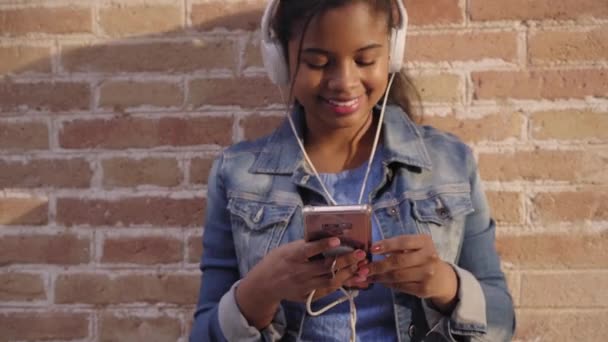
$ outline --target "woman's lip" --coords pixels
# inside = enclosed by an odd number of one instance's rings
[[[330,103],[327,99],[323,98],[325,105],[335,114],[339,116],[346,116],[356,112],[360,109],[361,105],[361,95],[348,101],[339,101],[342,102],[350,102],[354,101],[354,104],[349,106],[341,106]]]

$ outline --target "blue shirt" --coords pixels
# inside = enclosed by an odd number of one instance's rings
[[[397,341],[397,336],[395,332],[395,322],[391,290],[380,284],[375,284],[369,290],[360,291],[355,300],[357,315],[356,335],[359,341]],[[306,341],[348,341],[351,333],[349,319],[350,307],[347,301],[316,317],[307,316],[303,325],[302,339]],[[368,163],[367,162],[357,168],[337,173],[320,173],[320,177],[337,204],[357,204]],[[380,145],[374,158],[363,196],[364,203],[369,200],[370,193],[382,180],[382,149]],[[340,290],[315,302],[312,306],[313,310],[317,310],[344,296]],[[372,219],[372,242],[383,240],[382,235],[375,219]],[[373,261],[381,259],[381,255],[373,255]]]

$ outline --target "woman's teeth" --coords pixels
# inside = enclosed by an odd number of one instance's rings
[[[327,99],[327,103],[328,102],[333,105],[343,107],[347,107],[354,106],[360,100],[357,98],[352,100],[344,102],[340,101],[331,100]]]

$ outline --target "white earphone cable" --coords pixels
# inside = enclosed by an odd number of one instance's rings
[[[345,296],[329,304],[323,308],[317,311],[312,310],[311,306],[316,290],[313,290],[309,295],[306,302],[307,313],[312,316],[318,316],[326,312],[336,306],[348,300],[350,308],[350,316],[351,342],[356,342],[356,328],[357,314],[354,300],[359,293],[358,290],[349,291],[342,287],[340,289]],[[360,193],[359,198],[357,203],[361,205],[366,185],[379,141],[384,115],[390,90],[396,74],[394,72],[390,77],[385,94],[382,107],[379,118],[372,148],[364,178]],[[307,163],[310,167],[332,205],[337,205],[337,203],[326,187],[320,176],[306,152],[302,139],[298,135],[296,128],[291,115],[292,104],[290,102],[287,106],[287,116],[293,133]],[[286,102],[280,87],[279,91],[284,104]]]

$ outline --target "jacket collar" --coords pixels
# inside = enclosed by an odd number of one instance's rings
[[[387,105],[383,125],[384,164],[396,163],[423,168],[430,170],[432,165],[420,131],[416,125],[404,113],[400,107],[393,105]],[[280,127],[271,134],[250,169],[251,173],[285,174],[293,174],[297,169],[302,167],[308,169],[302,153],[293,134],[288,120],[284,120]],[[291,114],[299,136],[303,135],[305,123],[303,108],[297,105]],[[373,111],[379,116],[380,107],[376,106]]]

